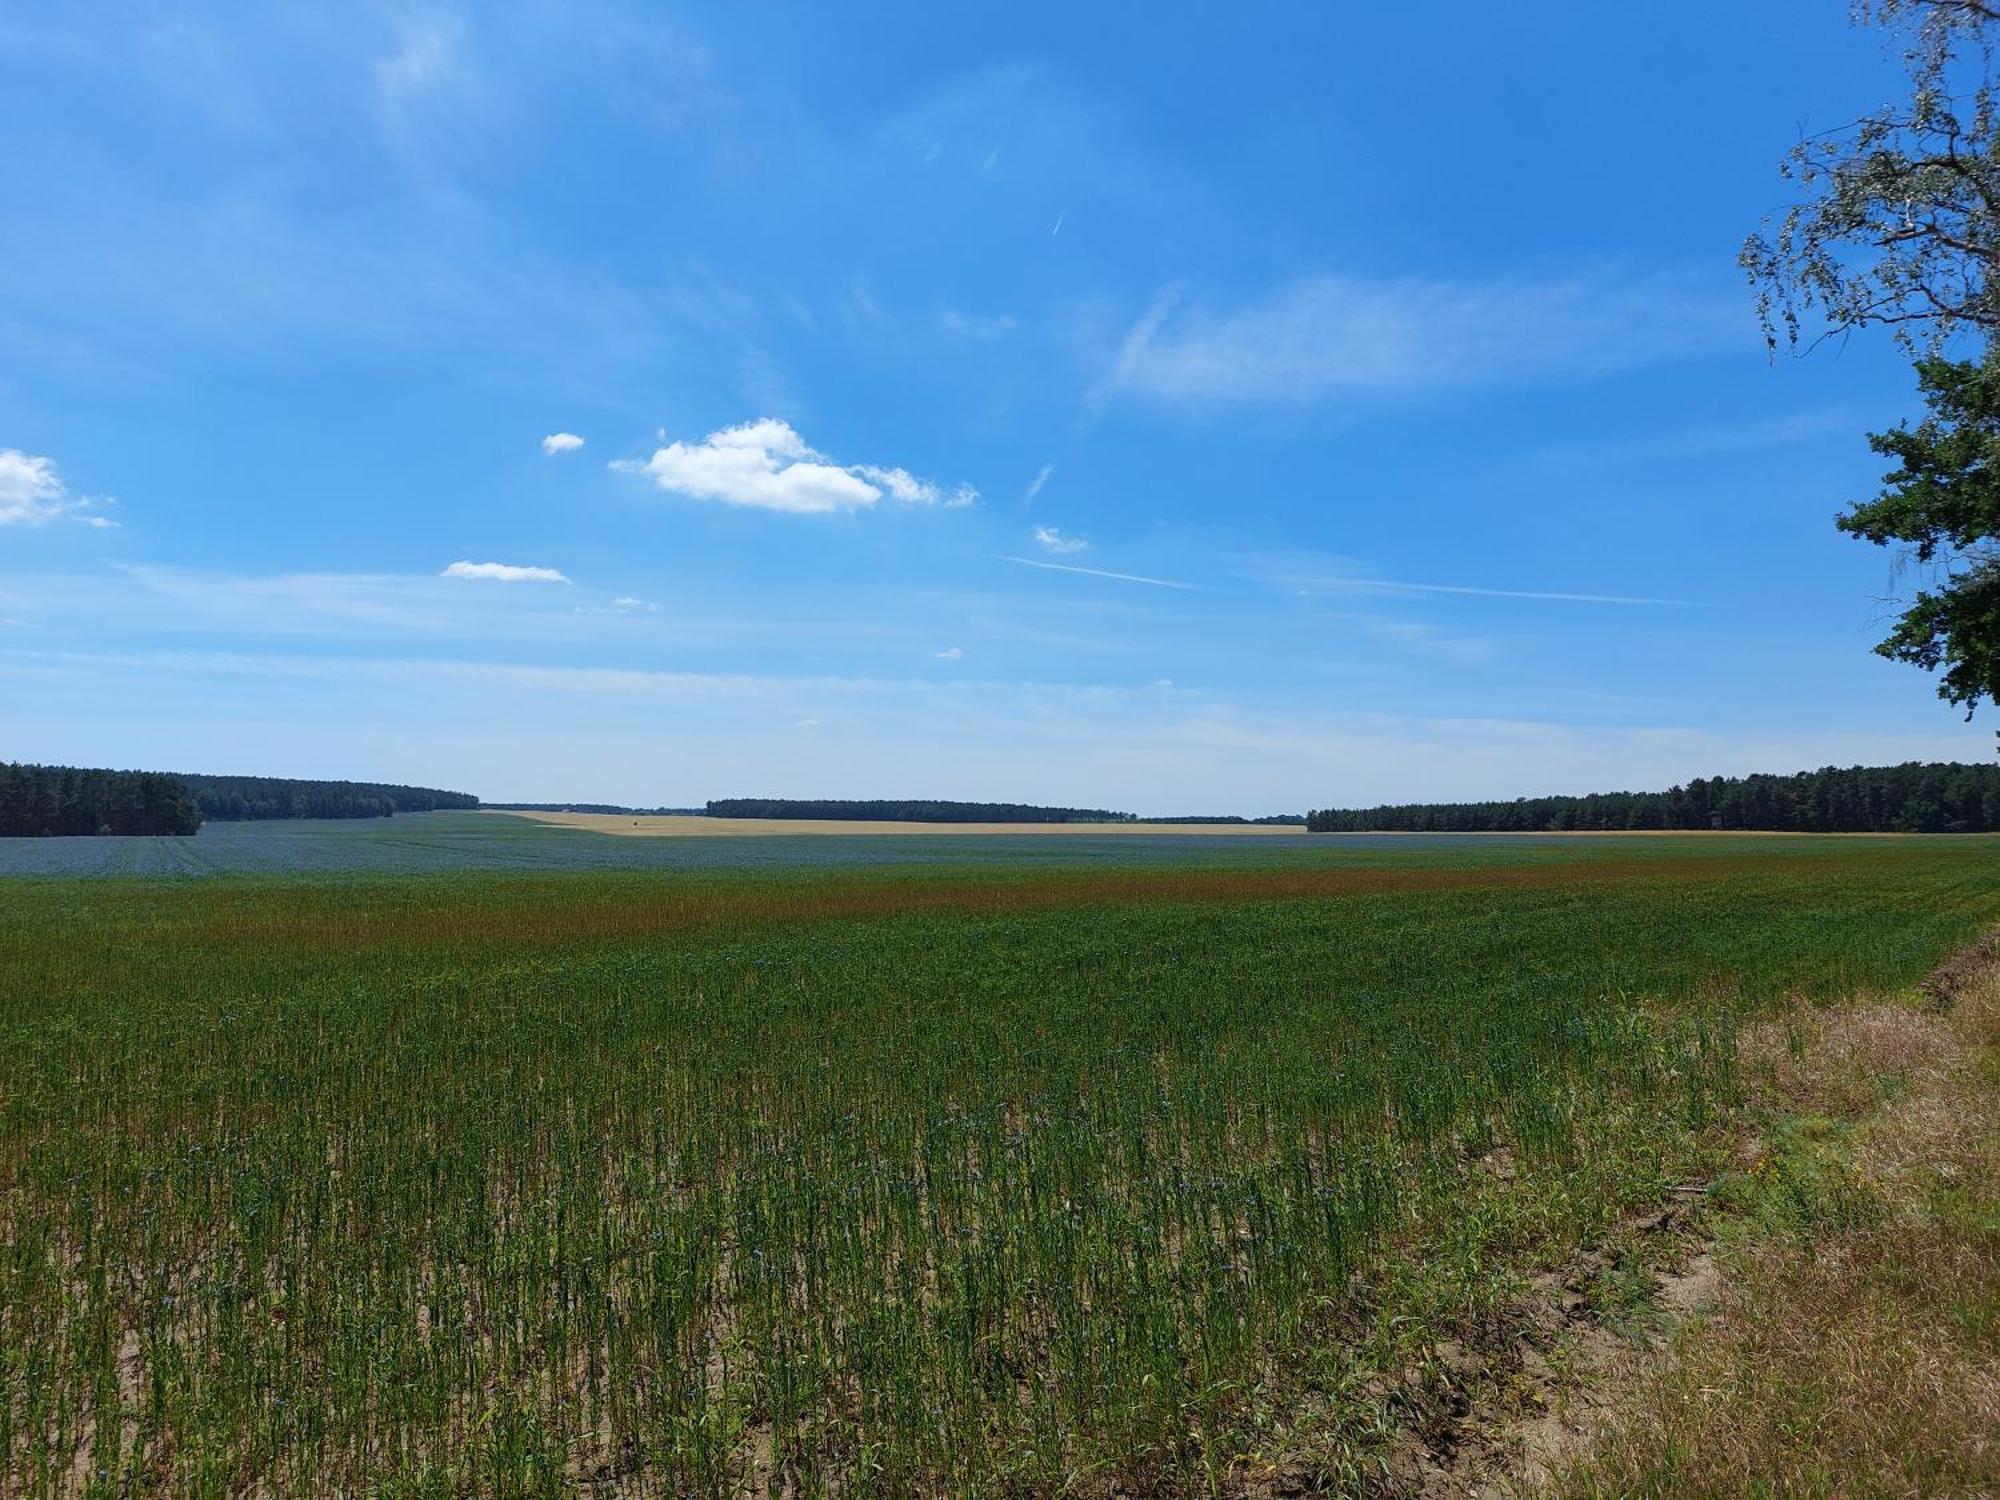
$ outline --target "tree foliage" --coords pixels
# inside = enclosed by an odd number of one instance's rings
[[[1880,545],[1905,545],[1910,560],[1927,572],[1927,581],[1876,650],[1880,655],[1941,673],[1938,695],[1972,712],[1981,698],[2000,703],[2000,530],[2000,362],[1953,362],[1929,357],[1918,362],[1919,383],[1930,415],[1916,427],[1903,426],[1869,437],[1875,451],[1898,460],[1878,498],[1856,504],[1836,522],[1842,530]]]
[[[99,835],[188,835],[197,832],[203,818],[183,781],[166,774],[0,762],[0,837],[94,836]]]
[[[1854,19],[1895,28],[1907,41],[1908,99],[1864,115],[1849,127],[1802,140],[1785,161],[1784,172],[1810,191],[1765,233],[1749,237],[1741,257],[1756,286],[1767,340],[1798,343],[1809,318],[1838,334],[1874,325],[1891,326],[1905,347],[1921,351],[1916,368],[1929,415],[1919,426],[1870,435],[1876,451],[1900,460],[1876,500],[1856,504],[1837,520],[1841,529],[1880,545],[1900,547],[1926,577],[1877,653],[1939,673],[1938,695],[1973,712],[1981,699],[2000,701],[2000,516],[1992,465],[2000,420],[2000,125],[1992,79],[1994,23],[2000,22],[2000,0],[1857,0]],[[1980,360],[1953,362],[1939,357],[1947,339],[1963,331],[1984,345]]]
[[[1365,809],[1313,811],[1307,815],[1308,829],[1318,832],[1492,832],[1706,830],[1810,832],[2000,832],[2000,766],[1912,762],[1888,768],[1828,768],[1790,776],[1766,775],[1696,779],[1663,792],[1625,792],[1464,803],[1383,806]]]
[[[1893,327],[1906,342],[1935,348],[1953,332],[1966,328],[1988,338],[2000,323],[2000,144],[1991,77],[1991,23],[2000,18],[1997,0],[1862,0],[1853,7],[1857,22],[1887,26],[1906,38],[1909,97],[1869,112],[1845,128],[1806,137],[1791,150],[1780,169],[1808,195],[1744,244],[1740,260],[1756,285],[1767,340],[1798,343],[1814,323],[1835,334],[1879,324]]]
[[[423,787],[341,781],[319,781],[269,777],[184,774],[177,778],[188,785],[205,817],[213,821],[242,821],[301,818],[336,819],[391,816],[395,814],[450,809],[473,809],[480,805],[476,795]]]

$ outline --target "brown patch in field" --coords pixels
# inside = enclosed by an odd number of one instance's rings
[[[1451,869],[1338,867],[1244,870],[1141,869],[1049,872],[1007,881],[957,875],[693,885],[669,876],[643,886],[594,887],[570,880],[544,887],[482,884],[461,894],[426,888],[416,904],[398,889],[261,893],[240,903],[204,901],[184,930],[188,941],[227,946],[299,945],[314,949],[407,945],[493,949],[632,939],[736,925],[876,919],[933,914],[1003,915],[1072,907],[1153,903],[1220,904],[1347,899],[1380,895],[1577,888],[1632,881],[1711,883],[1745,870],[1764,872],[1794,864],[1810,870],[1817,862],[1761,857],[1743,860],[1618,860]]]

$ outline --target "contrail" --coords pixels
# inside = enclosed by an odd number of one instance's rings
[[[1187,591],[1200,591],[1198,586],[1187,583],[1071,565],[1058,564],[1041,560],[1003,554],[995,556],[1002,560],[1029,567],[1080,574]]]
[[[1343,587],[1392,592],[1413,592],[1606,604],[1690,607],[1706,607],[1699,601],[1627,596],[1610,596],[1580,593],[1514,590],[1465,586],[1453,586],[1366,579],[1328,579],[1314,581],[1320,587]]]

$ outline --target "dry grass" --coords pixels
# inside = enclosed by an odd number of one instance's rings
[[[1768,1031],[1750,1041],[1749,1061],[1763,1072],[1774,1108],[1772,1131],[1752,1145],[1745,1171],[1724,1199],[1743,1215],[1716,1316],[1688,1326],[1671,1353],[1640,1376],[1622,1421],[1553,1487],[1562,1496],[1967,1496],[2000,1493],[2000,1028],[2000,954],[1975,973],[1954,973],[1948,1013],[1884,1004],[1822,1014],[1787,1032]]]

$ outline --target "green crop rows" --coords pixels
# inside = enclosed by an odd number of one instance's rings
[[[1543,1185],[1537,1233],[1575,1233],[1662,1188],[1663,1165],[1732,1101],[1730,1028],[1745,1009],[1909,982],[2000,913],[2000,845],[1970,839],[1652,843],[1447,869],[1416,855],[1314,889],[1252,871],[1123,886],[1103,872],[462,875],[372,881],[0,882],[0,1491],[11,1494],[604,1493],[1043,1493],[1212,1466],[1250,1387],[1324,1388],[1367,1317],[1394,1310],[1388,1258],[1468,1266],[1518,1228],[1459,1215],[1471,1158],[1502,1145]]]

